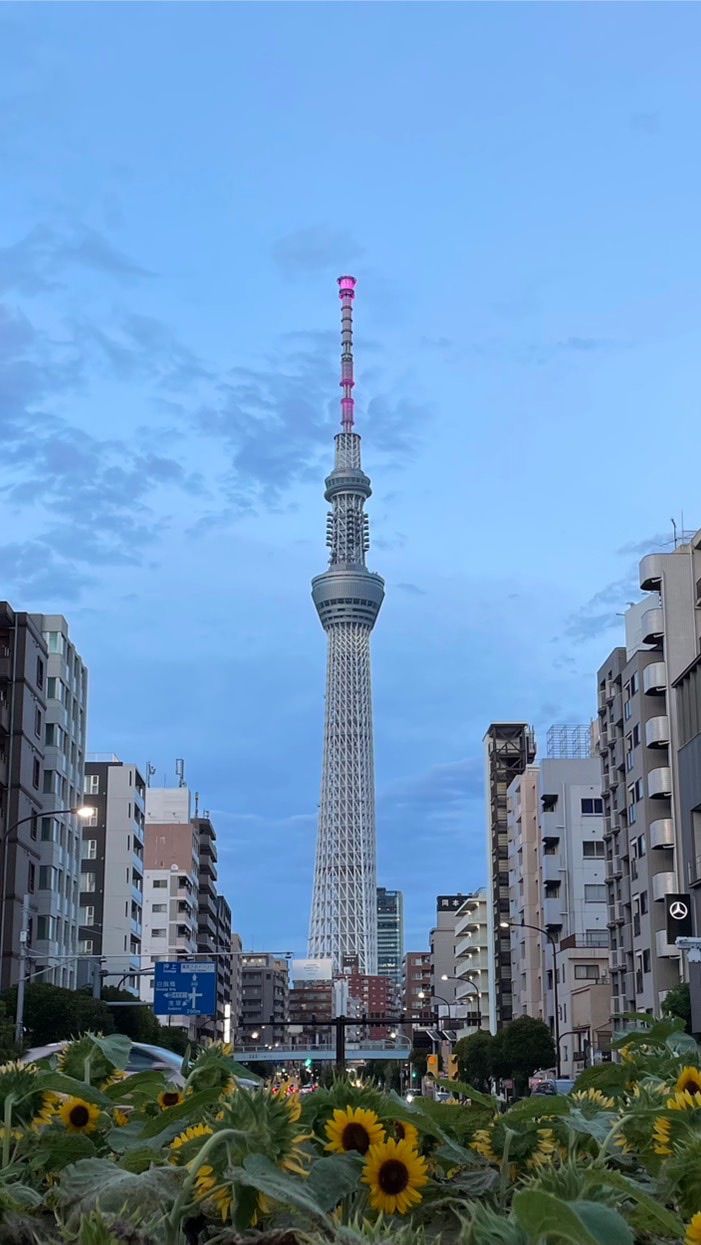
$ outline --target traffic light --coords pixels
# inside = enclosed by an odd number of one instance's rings
[[[313,1060],[311,1058],[307,1058],[304,1062],[304,1066],[307,1068],[312,1068],[313,1064]]]
[[[435,1077],[438,1076],[439,1069],[438,1064],[438,1054],[430,1054],[427,1058],[427,1073]]]
[[[457,1055],[451,1054],[449,1060],[449,1079],[455,1080],[459,1079],[459,1067]]]

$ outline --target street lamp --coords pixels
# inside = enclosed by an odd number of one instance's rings
[[[440,977],[442,981],[453,981],[470,988],[475,992],[476,1000],[476,1008],[477,1028],[481,1030],[482,1024],[481,1001],[481,993],[477,984],[469,978],[456,977],[444,974]]]
[[[554,1037],[556,1049],[556,1075],[558,1079],[561,1074],[560,1037],[559,1001],[558,990],[558,972],[557,957],[558,947],[553,934],[549,929],[525,922],[502,921],[500,923],[500,928],[504,929],[515,928],[527,928],[535,931],[546,937],[550,943],[552,949],[553,971],[554,1030]]]

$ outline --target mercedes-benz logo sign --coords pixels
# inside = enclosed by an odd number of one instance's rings
[[[674,901],[670,906],[669,911],[672,918],[676,920],[684,920],[688,915],[688,908],[686,904],[681,901]]]

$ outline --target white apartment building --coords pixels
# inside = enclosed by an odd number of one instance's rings
[[[64,811],[82,806],[86,735],[88,672],[70,637],[67,621],[61,615],[34,615],[34,620],[41,628],[48,650],[46,677],[46,711],[44,721],[44,760],[42,785],[43,813],[41,821],[39,868],[36,895],[36,933],[32,950],[36,961],[47,966],[39,980],[69,988],[76,987],[78,966],[79,890],[81,847],[81,826],[76,816]]]
[[[610,1029],[609,943],[603,808],[599,759],[593,753],[590,727],[557,727],[548,731],[548,755],[538,767],[531,766],[510,785],[508,799],[509,883],[514,1012],[544,1019],[559,1036],[562,1074],[573,1075],[609,1045]]]
[[[455,913],[454,932],[454,959],[456,1028],[460,1036],[467,1036],[479,1027],[487,1029],[489,1025],[493,965],[489,952],[489,926],[491,912],[487,887],[482,887],[466,896]]]
[[[138,975],[141,964],[144,873],[145,781],[137,766],[123,763],[113,754],[93,754],[85,765],[84,801],[93,808],[93,816],[83,823],[80,892],[81,920],[80,936],[81,964],[80,982],[92,980],[94,972],[101,972],[109,984],[139,992]]]

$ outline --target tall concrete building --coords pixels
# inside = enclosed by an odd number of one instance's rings
[[[431,990],[435,1004],[445,1016],[450,1005],[450,1017],[455,1017],[455,1009],[452,1005],[456,999],[455,960],[455,924],[456,914],[466,898],[463,893],[438,896],[436,902],[436,923],[430,932],[431,970]]]
[[[370,480],[361,468],[360,437],[354,430],[352,311],[356,280],[347,276],[339,278],[342,319],[341,431],[335,438],[335,467],[326,480],[325,497],[332,507],[327,522],[327,543],[330,548],[329,570],[312,580],[312,596],[328,640],[328,653],[321,794],[308,953],[311,959],[331,958],[338,969],[345,953],[358,956],[362,973],[377,974],[376,835],[370,649],[370,638],[384,598],[384,580],[367,569],[365,561],[369,545],[369,525],[363,506],[371,494]]]
[[[59,615],[34,615],[35,623],[41,628],[47,647],[45,737],[42,791],[45,812],[42,816],[36,928],[33,950],[37,969],[44,966],[41,980],[68,988],[76,988],[78,963],[79,893],[82,848],[80,823],[73,814],[50,815],[52,810],[77,808],[85,803],[83,794],[87,720],[88,672],[71,638],[65,618]]]
[[[246,953],[242,958],[242,1033],[245,1042],[260,1041],[262,1045],[274,1047],[275,1043],[283,1044],[287,1036],[287,1023],[289,1019],[289,968],[287,960],[270,953]]]
[[[532,728],[524,723],[492,723],[488,729],[484,741],[486,776],[486,797],[488,860],[488,887],[490,908],[489,939],[489,953],[493,971],[490,987],[489,1027],[493,1033],[500,1029],[513,1017],[512,994],[511,943],[509,930],[501,927],[502,920],[509,918],[508,832],[507,827],[507,791],[513,780],[533,762],[536,754],[535,739]]]
[[[404,897],[401,891],[387,889],[379,886],[377,892],[378,963],[378,974],[391,979],[397,988],[401,987],[403,958],[404,954]]]
[[[609,943],[603,810],[600,769],[590,726],[557,726],[547,733],[547,755],[538,767],[530,767],[511,784],[508,793],[508,815],[512,958],[514,1015],[527,1014],[544,1020],[561,1038],[561,1068],[564,1075],[574,1075],[599,1052],[608,1049],[611,1031],[610,1020]],[[577,1022],[573,1016],[577,996]]]
[[[456,1027],[462,1036],[468,1035],[478,1027],[487,1028],[489,1023],[492,965],[490,957],[488,932],[491,915],[487,889],[482,887],[467,895],[454,913],[455,961],[454,976],[458,979],[455,984],[455,1005]]]
[[[677,754],[678,802],[681,842],[687,866],[686,875],[689,884],[694,935],[698,937],[701,930],[701,653],[674,682],[678,750]],[[687,961],[692,1015],[692,1031],[698,1035],[701,1031],[701,963]],[[701,579],[696,583],[697,607],[701,607]]]
[[[402,984],[403,1012],[410,1016],[431,1018],[433,1011],[433,1006],[431,1001],[432,991],[432,959],[430,951],[414,952],[409,951],[404,954]]]
[[[611,930],[612,1011],[618,1016],[631,1011],[658,1012],[665,995],[680,979],[680,953],[675,944],[667,940],[666,897],[686,891],[696,864],[685,855],[693,848],[688,819],[685,828],[678,768],[680,750],[687,747],[689,725],[677,712],[677,685],[681,686],[700,650],[701,627],[698,582],[701,577],[701,532],[682,540],[672,551],[647,554],[640,563],[640,588],[651,595],[628,609],[625,616],[626,646],[614,650],[598,672],[598,706],[608,874],[609,919]]]
[[[145,811],[145,780],[137,766],[123,763],[115,754],[93,754],[86,763],[84,785],[86,804],[93,808],[92,817],[82,823],[80,894],[80,941],[79,984],[92,980],[95,973],[104,973],[110,985],[124,977],[123,987],[139,994],[138,972],[141,966],[143,912]]]
[[[30,947],[33,952],[36,938],[37,893],[41,855],[40,830],[43,805],[43,780],[48,651],[40,623],[31,615],[14,611],[7,601],[0,601],[0,842],[2,862],[0,893],[2,916],[0,923],[0,984],[3,990],[17,981],[19,967],[19,954],[23,898],[29,894],[31,903]]]

